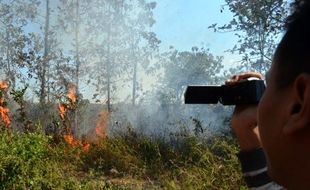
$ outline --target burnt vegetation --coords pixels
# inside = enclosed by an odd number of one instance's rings
[[[236,67],[224,69],[223,56],[214,56],[208,48],[194,46],[188,50],[181,50],[172,46],[167,50],[160,49],[161,41],[152,28],[156,22],[154,14],[158,1],[131,0],[4,0],[0,2],[0,174],[0,189],[245,189],[236,155],[238,148],[229,129],[229,118],[233,108],[216,105],[183,105],[183,95],[186,85],[218,85],[228,76],[238,70],[253,68],[264,72],[270,63],[272,53],[277,43],[276,39],[282,33],[282,22],[287,13],[287,2],[282,0],[252,1],[226,0],[220,12],[231,11],[234,15],[230,23],[222,26],[215,24],[208,26],[216,32],[234,32],[239,42],[227,52],[239,53],[241,59]]]

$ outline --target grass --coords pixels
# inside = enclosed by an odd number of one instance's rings
[[[99,141],[91,145],[89,151],[83,151],[82,147],[72,147],[62,142],[54,142],[53,138],[40,132],[28,133],[16,133],[9,135],[4,132],[0,133],[0,189],[99,189],[195,189],[245,189],[238,161],[235,155],[238,149],[234,141],[227,136],[219,136],[206,139],[188,134],[173,134],[166,138],[157,138],[141,134],[131,129],[125,132]]]

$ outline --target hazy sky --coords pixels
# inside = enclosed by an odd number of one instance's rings
[[[221,6],[225,4],[224,0],[157,0],[157,6],[154,11],[156,23],[153,28],[158,37],[162,41],[161,50],[165,50],[172,44],[177,50],[190,50],[191,47],[195,46],[209,48],[211,52],[216,55],[225,55],[225,60],[229,65],[240,57],[236,55],[230,55],[223,52],[226,50],[233,47],[236,42],[236,39],[233,33],[216,33],[207,27],[214,23],[225,24],[229,22],[232,19],[233,15],[226,7],[223,13],[220,12]]]
[[[236,66],[241,58],[239,55],[233,55],[229,53],[225,53],[225,50],[232,48],[237,41],[233,33],[216,33],[207,27],[217,22],[220,25],[227,24],[233,18],[233,14],[226,8],[223,13],[220,12],[221,6],[225,4],[224,0],[155,0],[157,5],[154,11],[154,19],[157,21],[153,27],[153,31],[157,34],[157,37],[161,40],[160,49],[162,51],[168,50],[170,46],[174,46],[176,50],[185,51],[189,51],[194,46],[208,48],[213,55],[220,56],[224,56],[223,65],[227,68],[234,66]],[[139,76],[145,90],[150,90],[155,83],[156,85],[156,77],[153,77],[140,75]],[[126,94],[125,91],[131,92],[131,88],[124,88],[121,94]]]
[[[217,23],[221,25],[228,23],[234,15],[226,8],[223,13],[220,12],[221,6],[225,4],[224,0],[148,0],[151,1],[156,1],[157,5],[154,11],[154,18],[156,22],[152,29],[161,41],[160,50],[165,51],[172,45],[178,50],[183,51],[189,50],[194,46],[208,48],[213,55],[224,56],[224,64],[226,67],[235,66],[236,62],[241,59],[239,55],[232,55],[224,52],[226,50],[232,48],[236,42],[236,39],[233,33],[216,33],[211,29],[207,28],[212,24]],[[138,76],[142,82],[145,89],[150,89],[155,82],[156,84],[156,78],[148,76],[140,75]],[[85,88],[81,88],[82,93],[91,94],[90,90],[86,84]],[[25,29],[34,30],[40,30],[34,26]],[[124,87],[123,91],[131,92],[130,86],[129,88]],[[46,7],[42,7],[43,13]],[[124,92],[124,97],[127,95]]]

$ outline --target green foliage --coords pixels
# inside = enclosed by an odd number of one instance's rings
[[[10,136],[3,132],[0,136],[0,189],[112,189],[114,185],[103,182],[97,182],[90,178],[86,178],[86,180],[81,180],[75,174],[79,172],[74,169],[79,166],[79,157],[75,155],[81,152],[81,150],[69,148],[67,146],[60,144],[56,145],[52,144],[51,137],[38,133],[17,134],[17,133]]]
[[[47,149],[49,138],[41,134],[17,134],[10,137],[5,134],[1,134],[0,153],[1,157],[0,164],[0,184],[1,189],[17,189],[33,187],[52,187],[50,183],[44,180],[50,179],[51,182],[57,182],[57,178],[60,175],[58,170],[57,163],[51,162],[48,157],[48,147]]]
[[[0,37],[1,41],[0,46],[0,65],[1,71],[5,73],[6,79],[10,84],[11,88],[15,88],[16,84],[18,78],[22,79],[21,82],[25,81],[21,73],[22,73],[18,68],[24,67],[24,65],[19,63],[18,59],[18,55],[21,49],[22,49],[27,45],[26,35],[23,30],[23,27],[33,20],[37,13],[37,10],[39,3],[37,0],[19,0],[14,2],[6,1],[0,1],[0,6],[2,14],[0,16],[2,26],[2,30],[0,32]]]
[[[160,95],[159,99],[164,103],[179,103],[183,101],[183,96],[186,85],[196,85],[217,84],[220,80],[219,74],[223,67],[222,61],[223,57],[219,56],[215,56],[207,49],[195,47],[192,47],[191,51],[179,51],[173,48],[171,48],[169,52],[163,53],[159,62],[164,69],[164,76],[160,79],[159,84]]]
[[[164,189],[237,189],[243,185],[241,174],[236,156],[237,148],[234,141],[226,137],[215,137],[207,141],[203,142],[194,136],[186,135],[182,138],[166,140],[158,138],[153,139],[142,134],[137,133],[130,129],[126,133],[114,138],[104,140],[91,148],[90,152],[84,155],[84,163],[87,163],[88,169],[94,170],[97,175],[105,175],[121,177],[130,176],[140,179],[148,179],[152,181],[156,181],[158,185]]]
[[[29,86],[26,86],[22,89],[12,89],[10,93],[11,94],[13,99],[19,106],[19,107],[16,111],[18,112],[18,116],[17,121],[21,123],[24,127],[25,131],[29,131],[31,127],[31,122],[27,117],[26,108],[25,110],[26,102],[24,99],[24,96],[26,91],[28,87]]]
[[[225,4],[220,11],[223,12],[226,6],[234,15],[234,17],[229,23],[218,27],[216,23],[208,27],[213,28],[215,32],[234,32],[238,39],[238,43],[230,51],[233,53],[238,53],[243,56],[242,63],[248,68],[254,68],[261,72],[265,71],[269,68],[279,37],[282,32],[284,24],[284,21],[288,14],[288,1],[278,0],[263,0],[259,1],[245,0],[225,0]]]
[[[125,172],[133,174],[137,173],[139,169],[142,165],[141,161],[136,157],[132,149],[120,139],[107,139],[93,146],[88,154],[84,156],[84,161],[87,165],[85,166],[92,168],[97,171],[103,174],[110,174],[115,175],[113,174],[121,175]],[[113,172],[113,170],[118,172]]]
[[[96,143],[91,145],[89,151],[83,151],[81,147],[71,147],[63,143],[55,144],[51,137],[41,133],[14,133],[10,135],[4,133],[0,133],[0,189],[235,189],[244,188],[244,185],[236,156],[237,148],[234,141],[227,137],[215,137],[204,140],[182,132],[171,135],[169,139],[151,137],[137,132],[129,127],[129,130],[110,138],[103,139]]]

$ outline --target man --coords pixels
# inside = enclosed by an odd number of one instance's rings
[[[276,182],[285,188],[295,190],[310,189],[310,5],[309,0],[295,0],[293,14],[287,19],[287,30],[276,51],[270,71],[266,74],[266,90],[258,106],[237,106],[233,115],[231,123],[232,128],[240,145],[241,151],[238,156],[240,160],[246,181],[249,186],[255,189],[283,189],[274,183]],[[225,83],[232,84],[242,79],[253,76],[259,78],[263,77],[256,73],[245,73],[234,77]],[[267,168],[266,166],[265,155],[267,162]]]

